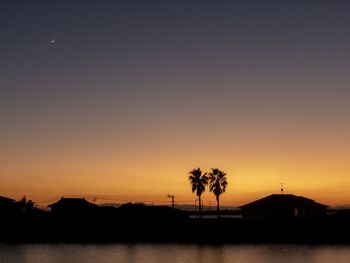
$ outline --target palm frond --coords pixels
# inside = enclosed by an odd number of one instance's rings
[[[189,179],[192,189],[192,193],[196,192],[197,196],[199,196],[205,191],[205,187],[208,183],[208,180],[207,173],[203,173],[201,169],[199,168],[195,169],[194,169],[189,172]]]
[[[214,193],[215,196],[217,197],[221,195],[222,193],[226,191],[226,188],[228,184],[227,181],[226,177],[226,173],[217,168],[212,168],[210,173],[209,174],[209,190]]]

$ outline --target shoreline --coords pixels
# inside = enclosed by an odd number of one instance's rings
[[[160,243],[195,244],[221,245],[226,244],[308,244],[312,245],[325,244],[333,245],[350,244],[350,226],[346,221],[342,222],[319,221],[319,222],[306,221],[294,222],[247,222],[242,220],[222,219],[218,220],[211,219],[207,220],[189,219],[180,221],[119,221],[111,223],[89,221],[65,224],[54,222],[38,225],[22,224],[24,225],[13,225],[6,228],[1,227],[1,231],[0,244],[17,244],[25,243],[32,244],[41,243],[50,244],[65,243],[88,244],[97,244],[128,243],[132,244],[141,243],[147,243],[151,244]]]

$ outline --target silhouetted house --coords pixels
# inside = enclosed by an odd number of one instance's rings
[[[98,206],[94,204],[87,201],[86,199],[82,198],[63,198],[63,197],[57,202],[49,205],[47,206],[51,208],[51,212],[54,216],[69,217],[83,217],[87,216],[92,215],[96,212],[97,207]]]
[[[0,221],[11,221],[16,218],[18,218],[22,215],[21,210],[21,208],[15,200],[6,197],[0,196]]]
[[[305,197],[292,195],[293,194],[273,194],[263,198],[244,205],[240,207],[242,211],[242,218],[246,220],[253,221],[284,221],[300,219],[306,220],[307,219],[319,219],[325,215],[327,206],[316,202],[315,201]]]
[[[12,206],[15,202],[15,200],[13,199],[1,196],[0,197],[0,208],[3,209],[9,206]]]

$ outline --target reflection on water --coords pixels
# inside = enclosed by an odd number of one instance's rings
[[[88,263],[92,262],[135,263],[161,263],[165,262],[172,263],[244,263],[316,263],[345,263],[349,262],[350,254],[350,246],[307,246],[285,245],[229,245],[217,246],[195,245],[177,245],[173,244],[161,245],[156,245],[152,244],[146,245],[122,245],[118,244],[110,245],[65,245],[0,245],[0,262],[42,263],[83,262]]]

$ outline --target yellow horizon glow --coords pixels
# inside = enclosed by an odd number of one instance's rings
[[[321,159],[316,162],[286,159],[274,157],[276,161],[272,161],[266,155],[264,159],[256,160],[241,160],[236,163],[223,159],[217,158],[218,165],[206,166],[193,164],[189,165],[186,160],[186,155],[174,161],[173,157],[163,158],[162,162],[152,158],[145,156],[143,160],[138,159],[137,166],[132,166],[132,161],[123,160],[123,166],[119,168],[112,160],[102,158],[88,161],[75,159],[71,161],[61,159],[56,165],[48,159],[16,167],[7,167],[7,173],[11,172],[11,176],[2,181],[1,191],[3,195],[18,199],[24,195],[38,202],[55,197],[66,196],[97,196],[111,196],[111,200],[164,204],[169,201],[166,196],[169,193],[175,195],[177,202],[184,204],[193,204],[196,197],[192,194],[188,178],[188,172],[193,168],[200,167],[205,171],[209,171],[211,167],[218,167],[226,172],[229,185],[226,192],[221,197],[221,205],[227,205],[238,206],[270,194],[280,193],[280,183],[284,183],[284,192],[308,197],[328,205],[345,204],[349,202],[349,195],[347,191],[350,186],[350,179],[346,176],[350,171],[348,165],[340,160]],[[203,195],[204,202],[214,204],[216,199],[207,189]],[[210,159],[209,155],[198,158],[204,160],[200,163],[208,163]],[[233,156],[232,160],[240,158],[237,156]],[[333,173],[338,175],[329,176]]]
[[[170,193],[180,197],[177,201],[193,203],[194,199],[188,180],[188,171],[198,167],[207,172],[212,168],[219,168],[226,172],[229,184],[226,193],[222,195],[221,201],[222,205],[240,205],[272,193],[279,193],[280,183],[285,183],[285,192],[305,196],[328,205],[350,203],[350,194],[347,190],[350,186],[350,142],[347,138],[347,123],[343,123],[343,129],[334,130],[333,126],[311,125],[303,124],[302,129],[294,123],[272,121],[264,123],[260,121],[253,124],[224,123],[220,130],[210,126],[201,130],[196,129],[196,123],[189,126],[170,124],[158,132],[143,123],[138,127],[120,132],[117,127],[106,129],[94,129],[63,134],[51,132],[38,134],[26,134],[8,147],[2,149],[1,156],[2,160],[0,194],[16,198],[25,195],[35,201],[64,196],[127,196],[132,201],[150,200],[158,203],[167,202],[166,194]],[[202,198],[211,202],[215,202],[214,196],[206,191]],[[153,200],[147,196],[161,196]]]

